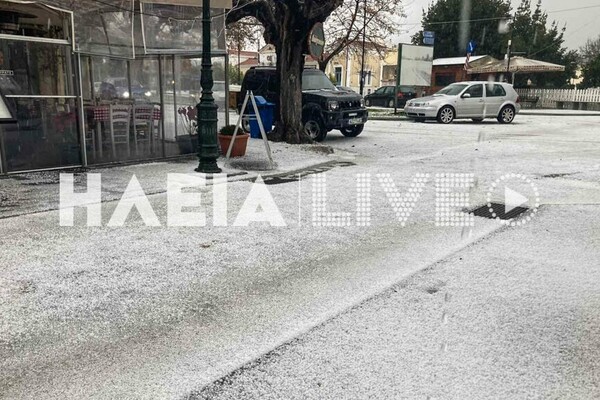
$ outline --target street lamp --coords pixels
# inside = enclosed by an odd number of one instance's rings
[[[202,95],[200,101],[197,105],[198,147],[199,166],[195,170],[196,172],[207,173],[220,173],[221,169],[218,166],[216,161],[219,156],[219,149],[217,135],[217,124],[218,120],[217,113],[218,106],[215,103],[212,90],[213,84],[211,50],[211,27],[210,0],[202,0],[202,7],[203,16],[202,21],[202,62],[201,77]]]

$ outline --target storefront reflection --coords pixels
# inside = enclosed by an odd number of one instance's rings
[[[78,120],[74,99],[46,99],[24,98],[12,98],[12,99],[19,123],[4,126],[4,144],[7,166],[9,171],[18,171],[45,168],[49,166],[68,166],[81,164],[80,147],[78,136]]]

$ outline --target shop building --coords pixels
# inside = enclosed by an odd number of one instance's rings
[[[0,90],[17,119],[16,123],[0,125],[0,174],[46,169],[157,159],[194,152],[197,135],[195,127],[195,107],[201,95],[200,81],[202,36],[202,9],[197,0],[77,0],[48,0],[32,1],[0,0]],[[214,94],[219,110],[219,126],[228,124],[228,113],[226,108],[228,59],[225,44],[225,0],[211,0]]]

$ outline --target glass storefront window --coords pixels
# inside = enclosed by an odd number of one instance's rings
[[[167,52],[175,50],[201,51],[202,41],[202,7],[148,3],[142,2],[143,33],[145,40],[146,52],[149,54],[159,52]],[[216,51],[225,51],[224,9],[211,8],[212,22],[211,26],[212,30],[211,39],[212,49]]]
[[[46,4],[73,11],[73,27],[70,14],[38,3],[0,1],[0,36],[0,88],[17,111],[18,123],[5,126],[0,137],[3,142],[4,160],[8,172],[81,165],[82,141],[84,137],[87,160],[90,164],[157,158],[197,152],[198,141],[195,110],[201,95],[201,55],[202,36],[201,21],[202,9],[198,6],[163,4],[159,1],[93,0],[43,0]],[[213,8],[212,45],[217,55],[213,59],[214,98],[218,106],[218,128],[225,124],[226,103],[224,49],[224,8]],[[7,4],[16,10],[11,21],[6,20]],[[223,7],[227,1],[219,3],[216,7]],[[73,49],[81,54],[74,58]],[[81,99],[76,98],[81,87]]]
[[[25,36],[49,39],[71,40],[71,19],[68,13],[53,9],[42,4],[30,3],[22,3],[0,2],[0,34],[5,34],[19,36]]]
[[[76,165],[81,165],[77,112],[75,99],[37,98],[23,98],[8,98],[13,104],[17,114],[18,124],[8,124],[3,127],[3,141],[8,171],[17,171]]]
[[[162,111],[160,101],[160,86],[158,57],[129,60],[113,59],[106,57],[82,57],[82,65],[88,65],[88,71],[81,74],[91,81],[82,85],[93,88],[94,95],[92,100],[84,102],[84,121],[88,162],[92,164],[162,157],[163,153]]]
[[[73,95],[73,82],[71,76],[71,54],[68,46],[34,42],[4,40],[0,42],[0,71],[0,87],[6,95],[55,95],[64,96]]]
[[[133,1],[124,1],[114,2],[109,0],[103,3],[87,0],[80,0],[70,4],[69,8],[74,12],[76,45],[79,52],[85,53],[129,58],[133,58],[133,34],[134,30],[133,13]]]
[[[1,40],[0,45],[0,68],[3,72],[0,76],[0,89],[16,111],[17,123],[4,125],[2,137],[8,172],[67,166],[81,165],[78,119],[72,69],[71,48],[67,45],[16,40]]]

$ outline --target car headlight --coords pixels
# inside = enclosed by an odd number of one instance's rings
[[[328,107],[330,111],[335,111],[339,110],[339,102],[337,101],[329,101],[328,103]]]
[[[126,91],[123,93],[123,97],[125,98],[129,98],[130,94],[128,91]]]
[[[151,91],[147,91],[144,93],[146,97],[151,97],[152,94]]]
[[[360,105],[361,107],[365,107],[365,102],[364,98],[361,98],[360,101]]]

